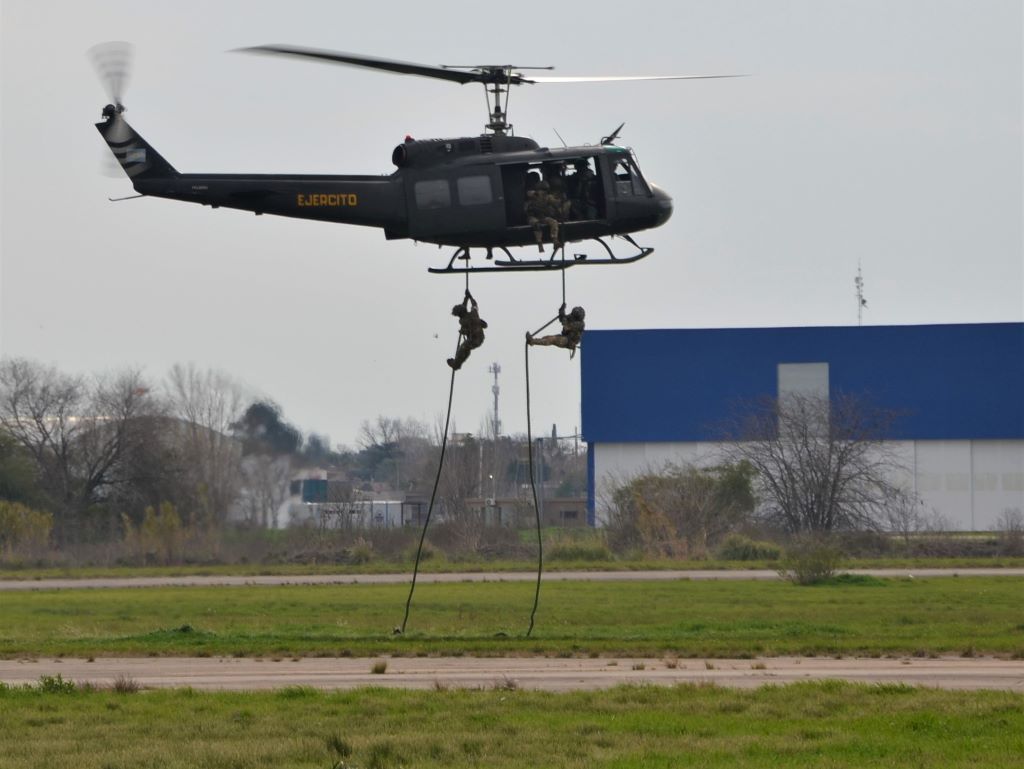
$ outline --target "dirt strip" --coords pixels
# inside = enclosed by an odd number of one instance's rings
[[[56,578],[50,579],[0,580],[0,591],[32,590],[209,586],[363,584],[401,584],[410,582],[411,574],[388,574],[253,575],[249,576],[215,575],[109,578]],[[781,578],[774,570],[645,570],[641,571],[551,571],[543,573],[543,581],[651,581],[692,580],[775,580]],[[916,578],[962,576],[995,576],[1024,577],[1024,568],[905,569],[853,569],[843,573],[889,578]],[[420,573],[418,583],[491,582],[531,582],[536,579],[536,572]]]
[[[956,690],[998,689],[1024,693],[1024,661],[989,658],[942,657],[934,659],[804,658],[784,657],[747,660],[727,659],[636,659],[468,658],[309,658],[276,660],[236,658],[128,658],[0,660],[0,681],[10,684],[38,683],[40,676],[62,675],[63,679],[109,687],[121,676],[151,688],[186,687],[208,690],[266,690],[298,685],[331,690],[370,686],[420,689],[443,688],[518,688],[551,691],[592,690],[623,684],[710,684],[740,688],[805,681],[833,679],[872,684],[901,684]],[[386,672],[375,675],[371,669],[378,663],[386,663]]]

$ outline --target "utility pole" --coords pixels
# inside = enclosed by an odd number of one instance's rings
[[[488,370],[494,377],[494,383],[491,389],[494,401],[493,412],[493,420],[492,424],[494,441],[499,437],[501,425],[499,418],[498,406],[500,389],[498,382],[498,376],[501,371],[500,365],[496,362],[491,364]]]
[[[858,326],[862,326],[862,314],[863,310],[867,305],[867,301],[864,296],[863,292],[864,282],[862,276],[861,265],[858,259],[858,268],[857,275],[854,282],[855,282],[857,301]]]

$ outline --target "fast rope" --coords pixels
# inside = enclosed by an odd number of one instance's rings
[[[536,486],[533,452],[530,383],[529,364],[529,344],[527,340],[525,347],[526,404],[527,418],[528,464],[535,514],[538,554],[537,576],[533,604],[526,636],[530,637],[535,624],[535,618],[539,603],[539,598],[543,567],[543,552],[542,529],[538,496]],[[454,394],[455,368],[451,375],[447,410],[438,467],[426,516],[417,549],[413,575],[402,624],[399,632],[405,634],[418,575],[425,538],[436,500],[436,496],[444,464]],[[538,335],[558,319],[557,315],[527,337]],[[561,271],[562,304],[565,305],[565,272],[564,267]],[[466,277],[466,292],[469,293],[469,276],[467,268]],[[456,350],[463,340],[463,336],[460,332]]]
[[[532,334],[528,335],[525,347],[526,412],[527,422],[528,463],[533,501],[535,512],[538,554],[537,576],[533,606],[531,611],[529,625],[526,636],[531,636],[539,603],[539,597],[542,577],[543,557],[542,529],[538,496],[536,487],[533,454],[530,377],[529,364],[530,337],[538,335],[559,318],[557,315]],[[565,268],[561,269],[562,296],[562,303],[565,304]],[[564,263],[564,250],[561,258]]]
[[[454,386],[456,371],[453,367],[451,374],[447,410],[438,466],[427,512],[417,550],[413,574],[400,632],[404,635],[410,611],[411,603],[416,585],[424,542],[434,506],[441,476],[443,469],[453,402]],[[466,292],[469,292],[469,274],[467,261],[467,271],[465,276]],[[456,347],[456,353],[464,337],[460,331]]]

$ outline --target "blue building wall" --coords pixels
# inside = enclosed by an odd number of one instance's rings
[[[960,325],[587,331],[582,352],[582,432],[586,442],[680,442],[721,440],[721,427],[744,401],[777,394],[777,366],[781,363],[829,363],[830,393],[849,393],[865,398],[873,405],[900,414],[887,437],[897,440],[1024,439],[1024,323]]]

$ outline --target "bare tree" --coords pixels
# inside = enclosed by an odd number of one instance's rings
[[[900,536],[903,540],[905,545],[909,545],[914,536],[925,530],[928,524],[928,518],[922,501],[916,495],[896,489],[892,494],[892,498],[885,507],[881,522],[884,528]]]
[[[160,402],[155,399],[138,371],[129,370],[110,376],[93,380],[65,374],[54,368],[23,359],[9,359],[0,363],[0,426],[32,456],[55,516],[55,535],[62,545],[84,511],[132,480],[132,469],[138,469],[129,460],[136,448],[150,439],[153,419],[161,414]]]
[[[792,533],[879,528],[892,504],[906,498],[906,492],[894,479],[902,469],[896,456],[883,440],[894,414],[871,407],[856,397],[841,395],[831,398],[791,393],[781,400],[767,399],[752,405],[728,430],[730,442],[722,452],[729,462],[746,462],[755,469],[760,511],[767,521]]]
[[[249,525],[275,529],[279,527],[278,514],[281,506],[288,497],[292,465],[288,455],[275,457],[264,454],[246,456],[242,461],[242,476],[241,507]]]
[[[374,421],[364,420],[361,426],[358,440],[368,472],[372,478],[389,483],[396,489],[402,489],[418,479],[418,475],[431,451],[426,424],[412,418],[401,419],[378,415]]]
[[[471,436],[465,435],[449,441],[439,484],[438,497],[442,504],[446,520],[455,532],[459,548],[466,553],[478,550],[484,531],[484,520],[482,511],[469,506],[469,499],[476,496],[480,483],[479,469],[480,461],[480,443]]]
[[[223,522],[238,494],[241,472],[241,446],[231,436],[232,427],[241,417],[246,400],[243,387],[226,374],[210,369],[201,372],[191,364],[187,366],[176,364],[169,372],[166,385],[172,412],[179,419],[180,441],[182,448],[183,469],[193,493],[192,508],[212,521]]]

